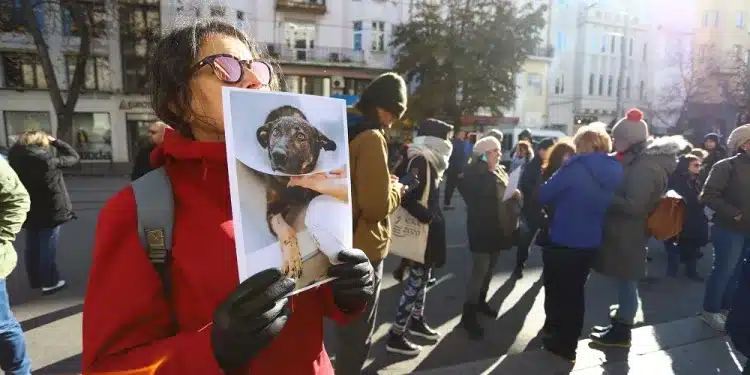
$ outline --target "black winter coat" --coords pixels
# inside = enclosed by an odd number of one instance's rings
[[[700,183],[697,176],[693,177],[689,174],[688,168],[689,159],[681,158],[679,163],[674,173],[670,176],[668,184],[668,189],[673,190],[682,196],[685,202],[685,214],[682,231],[679,237],[671,240],[697,247],[701,247],[705,245],[709,242],[709,232],[708,219],[705,213],[705,205],[699,201],[699,197],[701,189]]]
[[[56,140],[50,143],[50,148],[45,148],[35,145],[14,145],[10,150],[8,156],[9,163],[16,172],[29,193],[31,200],[31,208],[24,224],[24,228],[52,228],[75,218],[70,197],[68,193],[61,169],[75,165],[80,159],[78,153],[68,144],[60,140]],[[57,149],[57,156],[51,148]]]
[[[429,227],[425,257],[425,265],[436,268],[442,267],[446,261],[446,226],[443,214],[440,208],[439,191],[439,184],[438,173],[435,167],[429,164],[424,156],[415,156],[411,160],[405,170],[406,174],[410,172],[417,176],[419,183],[416,188],[409,192],[402,200],[401,205],[413,216],[422,223],[429,223]],[[430,189],[427,199],[427,207],[425,207],[419,202],[427,185],[426,180],[428,164],[430,169]]]
[[[464,172],[464,178],[459,181],[459,190],[467,206],[467,228],[470,251],[478,253],[491,253],[512,248],[515,244],[515,233],[518,228],[520,211],[519,202],[513,199],[502,202],[502,197],[508,182],[508,176],[503,167],[498,165],[494,172],[489,171],[486,162],[478,159],[467,166]]]
[[[523,217],[526,222],[529,229],[533,230],[539,228],[544,219],[543,208],[538,201],[538,190],[542,182],[542,163],[541,158],[537,155],[534,159],[525,166],[520,178],[519,185],[519,189],[523,196],[523,204],[522,213]]]
[[[136,157],[131,174],[131,181],[135,180],[150,172],[150,171],[154,169],[150,161],[150,157],[151,151],[153,151],[155,147],[154,145],[150,145],[140,149]]]

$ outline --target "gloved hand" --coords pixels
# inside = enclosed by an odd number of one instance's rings
[[[243,282],[222,302],[215,312],[211,339],[214,355],[221,368],[226,372],[230,372],[244,365],[278,335],[290,316],[287,294],[293,291],[295,284],[292,280],[284,277],[278,269],[269,269],[254,275]]]
[[[364,306],[370,299],[375,292],[374,285],[374,271],[370,262],[364,253],[358,249],[347,249],[339,252],[337,256],[338,263],[329,267],[328,276],[337,278],[329,282],[333,293],[334,301],[341,311],[348,313],[354,312]]]

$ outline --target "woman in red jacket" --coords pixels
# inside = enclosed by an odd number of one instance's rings
[[[85,374],[159,374],[163,375],[214,374],[334,374],[323,344],[323,316],[344,322],[358,314],[372,294],[372,266],[360,250],[343,250],[329,272],[337,280],[285,299],[294,286],[293,282],[282,277],[277,269],[264,271],[239,284],[230,203],[223,125],[221,88],[227,86],[264,90],[278,88],[278,80],[254,43],[232,26],[217,22],[208,22],[177,29],[167,34],[157,45],[148,67],[153,108],[157,116],[172,127],[165,132],[162,144],[152,153],[152,164],[165,165],[172,185],[175,203],[175,222],[172,253],[170,298],[165,298],[161,281],[139,242],[133,191],[129,186],[113,196],[101,211],[96,231],[93,262],[84,307],[83,336],[83,366]]]

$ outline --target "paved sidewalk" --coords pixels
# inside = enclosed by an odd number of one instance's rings
[[[553,375],[562,374],[585,375],[625,375],[629,374],[688,375],[699,375],[716,374],[739,375],[745,360],[742,355],[733,351],[727,337],[711,329],[696,316],[671,322],[635,329],[633,333],[633,346],[629,349],[614,349],[602,351],[590,346],[590,340],[580,340],[578,350],[578,359],[575,367],[553,355],[539,349],[535,349],[518,354],[432,370],[412,372],[413,375],[517,375]],[[396,375],[394,372],[380,371],[379,375]]]

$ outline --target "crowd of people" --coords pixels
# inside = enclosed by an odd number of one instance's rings
[[[574,363],[585,310],[585,288],[591,269],[611,279],[613,302],[618,303],[608,326],[594,327],[589,336],[595,344],[629,347],[639,301],[637,281],[646,276],[648,220],[669,189],[678,193],[685,205],[681,233],[664,241],[668,256],[667,276],[677,277],[681,264],[689,281],[705,282],[696,265],[705,244],[713,243],[713,268],[707,279],[702,318],[716,330],[728,331],[738,350],[750,355],[750,264],[750,125],[739,126],[728,138],[724,149],[720,137],[710,133],[698,150],[680,136],[652,137],[640,111],[631,109],[610,131],[601,122],[582,126],[571,139],[547,139],[535,144],[527,131],[513,148],[509,169],[501,164],[503,133],[492,130],[472,143],[451,124],[432,118],[419,122],[415,140],[408,146],[389,141],[388,130],[408,109],[407,86],[399,75],[386,72],[366,87],[348,118],[354,235],[353,249],[343,249],[328,270],[335,280],[289,297],[295,283],[274,269],[263,271],[238,284],[235,249],[229,193],[221,89],[227,86],[258,90],[279,90],[279,75],[255,74],[251,62],[268,58],[253,40],[231,25],[211,20],[178,27],[162,36],[149,61],[151,104],[160,121],[151,128],[153,147],[143,152],[131,178],[137,179],[156,166],[165,166],[173,191],[176,209],[168,292],[140,244],[134,193],[130,185],[116,194],[102,207],[95,235],[92,266],[83,308],[83,373],[231,374],[361,374],[370,349],[378,311],[384,259],[388,256],[391,239],[391,216],[400,206],[429,229],[423,262],[404,261],[394,274],[404,285],[385,345],[389,352],[416,356],[422,348],[410,340],[411,335],[437,341],[441,335],[429,325],[425,305],[434,270],[446,264],[446,222],[442,210],[449,210],[456,189],[465,202],[471,267],[460,322],[471,341],[485,337],[479,316],[497,317],[499,311],[488,303],[490,285],[500,252],[517,249],[514,277],[521,278],[532,246],[542,247],[545,321],[543,329],[544,349]],[[75,218],[60,169],[78,163],[78,155],[69,145],[40,131],[29,131],[9,152],[9,164],[0,160],[0,205],[3,209],[0,236],[0,291],[16,260],[12,242],[22,226],[26,227],[26,264],[30,285],[48,295],[65,287],[54,260],[61,224]],[[0,294],[0,315],[5,317],[3,345],[0,367],[8,373],[28,374],[30,365],[19,324],[13,319],[5,292]],[[333,365],[323,344],[323,318],[336,320],[339,349]],[[217,55],[230,56],[241,64],[243,73],[233,78],[218,66]],[[520,168],[518,188],[511,186],[510,173]],[[446,191],[442,201],[439,192],[444,179]]]

